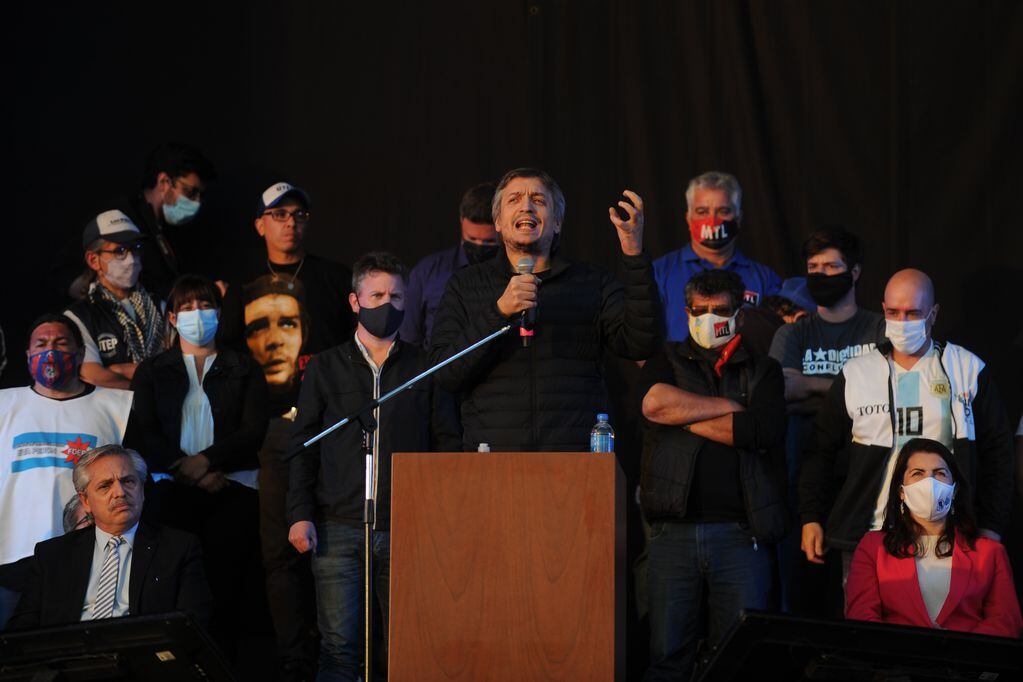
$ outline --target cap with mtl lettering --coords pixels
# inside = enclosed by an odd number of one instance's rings
[[[102,239],[119,244],[127,244],[139,241],[145,237],[134,223],[126,214],[119,210],[109,210],[99,214],[85,226],[82,243],[84,249],[97,240]]]
[[[303,204],[307,211],[310,207],[310,202],[308,194],[301,188],[292,185],[286,182],[278,182],[267,188],[261,195],[257,211],[257,217],[261,216],[265,211],[276,206],[284,199],[289,196],[299,199]]]

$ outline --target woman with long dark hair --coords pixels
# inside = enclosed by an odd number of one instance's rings
[[[857,547],[848,578],[846,618],[963,631],[1007,637],[1020,637],[1023,622],[1004,545],[978,534],[968,480],[962,474],[953,454],[940,442],[917,437],[904,444],[895,463],[882,530],[868,533]]]

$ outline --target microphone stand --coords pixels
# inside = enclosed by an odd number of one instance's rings
[[[375,399],[303,443],[306,448],[353,421],[358,421],[362,428],[362,450],[365,460],[364,545],[364,674],[362,678],[364,682],[371,682],[372,678],[373,594],[373,546],[376,515],[376,492],[374,484],[378,467],[378,448],[373,448],[374,432],[378,426],[373,412],[381,405],[447,365],[505,334],[517,325],[509,324],[426,370],[387,393]]]
[[[374,407],[359,413],[356,418],[362,427],[362,450],[366,464],[365,475],[365,494],[363,523],[364,527],[364,590],[364,672],[363,679],[368,682],[372,679],[373,660],[372,656],[373,616],[373,582],[374,566],[373,553],[374,531],[376,518],[374,480],[376,468],[376,450],[373,445],[377,422],[373,415]]]

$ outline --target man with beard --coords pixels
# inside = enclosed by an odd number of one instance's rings
[[[93,386],[80,380],[79,369],[85,352],[78,327],[65,316],[47,314],[32,323],[26,353],[33,382],[31,386],[0,390],[0,564],[7,565],[31,554],[36,543],[61,534],[64,504],[73,493],[72,470],[79,458],[97,446],[122,442],[129,417],[132,400],[132,392]],[[0,566],[0,602],[22,589],[21,578]]]
[[[665,313],[668,341],[682,342],[688,338],[688,325],[685,304],[684,287],[693,275],[709,269],[724,269],[738,273],[745,285],[744,304],[759,305],[764,297],[779,293],[781,278],[769,268],[748,258],[737,247],[736,239],[742,225],[742,190],[736,178],[728,173],[711,171],[692,178],[685,193],[687,207],[685,218],[691,237],[689,244],[654,261],[654,271]]]
[[[217,343],[233,345],[239,349],[245,349],[245,287],[268,275],[288,290],[303,284],[305,293],[304,312],[308,327],[304,336],[303,354],[312,355],[336,345],[349,338],[354,328],[354,321],[346,299],[351,289],[351,271],[344,265],[307,252],[303,241],[312,218],[310,198],[305,190],[285,182],[278,182],[270,186],[259,197],[254,225],[266,248],[248,267],[241,277],[235,278],[239,285],[229,287],[224,301]]]
[[[403,341],[428,348],[435,316],[447,282],[454,271],[483,262],[497,255],[500,245],[493,223],[491,208],[495,186],[491,181],[470,187],[462,198],[459,211],[461,238],[460,245],[427,256],[414,266],[410,272],[406,296],[406,312],[400,332]]]
[[[96,279],[89,285],[85,298],[74,303],[64,312],[78,327],[84,340],[84,360],[81,366],[82,379],[92,384],[110,388],[128,389],[138,363],[161,352],[166,346],[166,325],[159,304],[139,281],[143,266],[142,256],[143,236],[132,220],[120,210],[109,210],[99,214],[85,226],[83,237],[84,259]]]
[[[463,447],[475,451],[480,443],[490,443],[492,450],[527,451],[586,450],[589,432],[599,412],[607,410],[607,396],[601,370],[602,354],[607,351],[631,360],[645,360],[655,352],[658,340],[659,301],[649,259],[643,251],[643,203],[638,194],[627,190],[618,204],[627,216],[623,219],[614,207],[608,209],[621,245],[625,286],[595,266],[572,262],[556,253],[556,241],[562,229],[566,200],[554,179],[539,169],[521,168],[507,172],[498,185],[491,207],[495,225],[504,245],[503,253],[490,261],[454,272],[442,300],[434,328],[431,353],[433,363],[443,360],[506,325],[518,322],[526,311],[537,311],[533,336],[506,335],[438,371],[438,381],[448,391],[462,393]],[[532,274],[515,274],[522,259],[532,261]]]
[[[282,460],[296,408],[303,372],[312,356],[350,339],[355,323],[346,297],[351,289],[351,272],[343,265],[307,252],[303,242],[311,218],[311,201],[306,191],[283,181],[269,186],[259,197],[254,225],[265,244],[265,252],[229,287],[223,302],[217,343],[249,351],[263,369],[270,395],[271,418],[259,457],[260,532],[268,600],[275,629],[282,679],[307,679],[316,668],[316,619],[312,577],[308,555],[301,555],[289,544],[285,505],[289,479],[288,464]]]

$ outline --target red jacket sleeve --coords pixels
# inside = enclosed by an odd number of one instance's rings
[[[984,599],[983,610],[983,618],[974,629],[974,633],[1014,638],[1019,638],[1023,629],[1023,621],[1014,585],[1012,572],[1004,545],[990,540],[992,557],[995,565],[995,572],[991,587]]]
[[[852,561],[846,585],[846,618],[853,620],[883,622],[883,616],[876,562],[877,553],[882,545],[883,534],[877,530],[866,534],[857,546]]]

